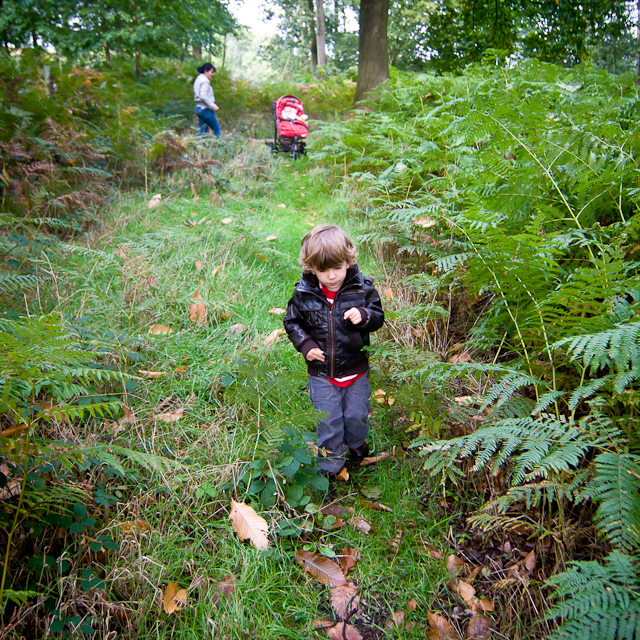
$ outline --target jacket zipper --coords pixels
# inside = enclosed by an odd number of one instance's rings
[[[335,375],[335,356],[334,333],[334,322],[333,305],[329,304],[329,317],[330,339],[331,352],[330,365],[330,373],[329,377],[334,379]],[[335,305],[335,299],[334,302]]]

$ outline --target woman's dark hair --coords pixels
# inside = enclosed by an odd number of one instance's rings
[[[207,71],[213,70],[215,74],[216,68],[209,62],[208,62],[197,68],[198,73],[201,74]]]

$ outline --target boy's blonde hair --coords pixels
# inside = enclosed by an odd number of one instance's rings
[[[309,273],[326,270],[340,266],[345,262],[350,266],[356,264],[356,251],[354,243],[344,230],[334,225],[324,224],[315,227],[307,233],[302,242],[299,261],[304,273]]]

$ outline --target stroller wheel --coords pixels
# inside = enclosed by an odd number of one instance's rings
[[[292,159],[295,161],[299,155],[298,145],[297,144],[293,144],[295,145],[292,145],[291,156],[292,154]]]
[[[274,144],[273,142],[268,142],[267,145],[271,154],[275,153]]]

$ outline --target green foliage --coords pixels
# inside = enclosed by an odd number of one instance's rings
[[[571,72],[528,60],[508,70],[470,69],[460,77],[395,77],[379,104],[348,122],[324,127],[325,146],[316,156],[343,174],[350,165],[353,187],[367,192],[362,210],[371,228],[360,239],[390,248],[417,276],[438,277],[440,290],[420,292],[416,307],[440,300],[446,316],[429,315],[433,333],[443,333],[438,361],[401,355],[397,380],[419,380],[427,388],[461,385],[483,389],[469,400],[466,421],[461,405],[451,410],[450,423],[465,419],[469,434],[444,441],[425,433],[416,442],[431,474],[459,484],[468,473],[505,473],[505,493],[493,496],[471,519],[485,530],[508,526],[522,507],[536,508],[548,529],[566,521],[569,510],[589,501],[595,505],[595,522],[602,539],[616,551],[605,564],[583,563],[554,580],[565,603],[554,608],[552,616],[567,619],[553,637],[583,636],[579,630],[589,595],[576,594],[574,580],[596,575],[611,582],[612,599],[599,598],[588,613],[588,637],[638,637],[637,595],[631,585],[638,581],[638,476],[637,439],[630,409],[635,401],[640,353],[638,314],[638,157],[637,90],[631,77],[614,78],[587,66]],[[475,354],[471,362],[453,362],[446,346],[462,339],[466,352]]]

